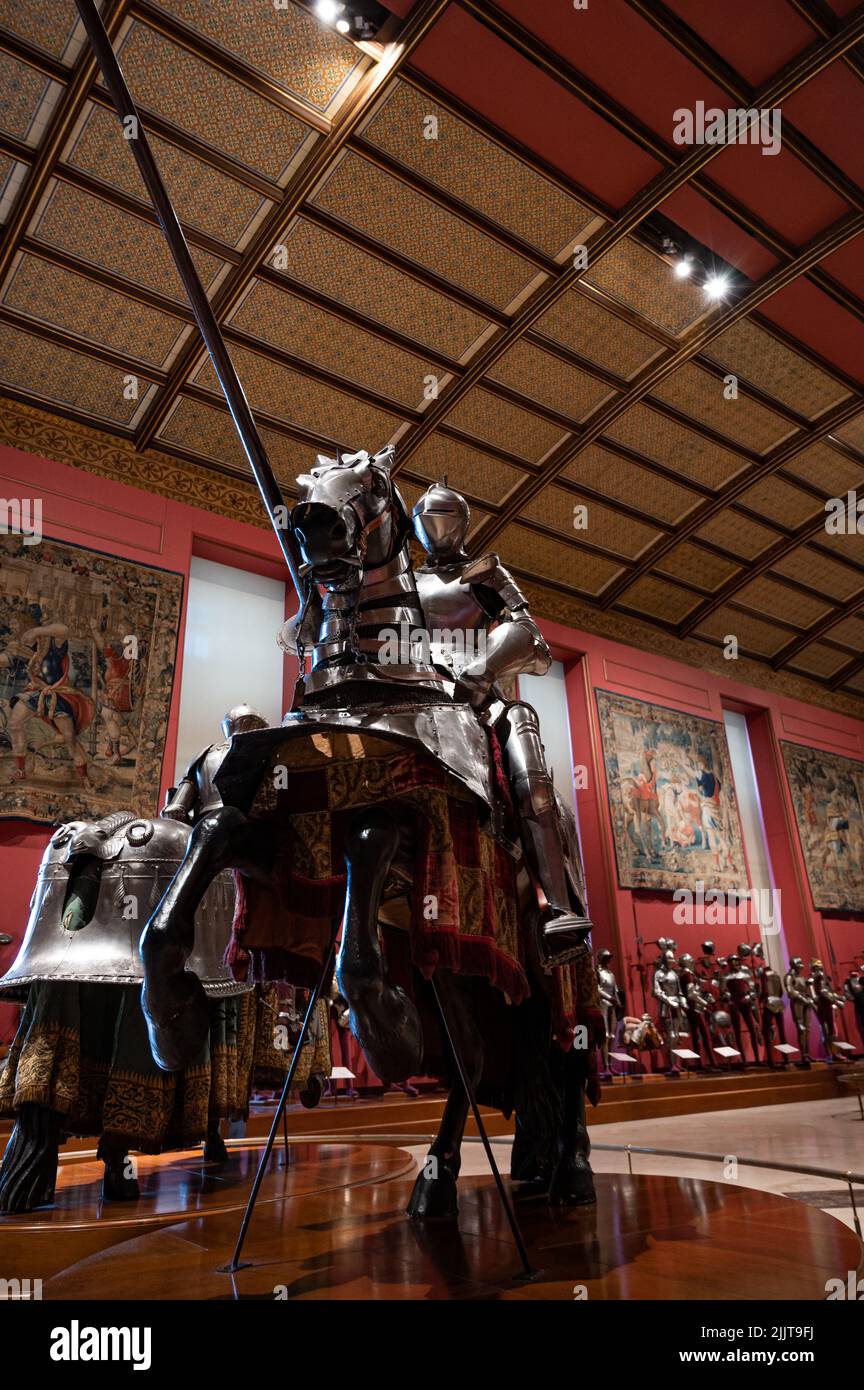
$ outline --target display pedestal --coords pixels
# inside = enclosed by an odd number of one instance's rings
[[[244,1251],[248,1265],[231,1276],[218,1271],[229,1260],[259,1154],[248,1144],[232,1147],[226,1165],[204,1167],[198,1153],[139,1160],[144,1197],[138,1203],[103,1205],[98,1198],[102,1166],[82,1154],[63,1162],[57,1208],[0,1221],[6,1278],[24,1278],[39,1269],[45,1299],[182,1299],[555,1300],[810,1300],[824,1300],[827,1280],[860,1264],[861,1244],[851,1230],[819,1209],[767,1192],[696,1178],[617,1173],[596,1175],[597,1205],[561,1210],[539,1201],[519,1205],[519,1217],[531,1258],[543,1273],[533,1284],[513,1281],[516,1255],[492,1178],[471,1176],[459,1181],[459,1222],[420,1226],[404,1217],[418,1162],[399,1147],[363,1143],[315,1144],[299,1140],[291,1167],[268,1166]]]

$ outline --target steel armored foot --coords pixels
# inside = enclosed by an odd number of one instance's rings
[[[0,1171],[0,1213],[14,1214],[25,1212],[54,1203],[60,1136],[61,1114],[40,1105],[27,1103],[22,1105],[6,1149]]]
[[[159,1067],[166,1071],[178,1071],[194,1064],[201,1052],[209,1033],[211,1017],[210,1001],[197,976],[181,967],[179,971],[158,975],[148,965],[148,981],[142,988],[142,1005],[153,1057]]]
[[[313,1109],[317,1107],[326,1092],[327,1078],[321,1074],[313,1073],[310,1077],[305,1087],[297,1094],[302,1106],[307,1109]]]

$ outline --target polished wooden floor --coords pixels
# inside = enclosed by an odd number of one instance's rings
[[[859,1268],[864,1250],[853,1232],[815,1207],[744,1187],[676,1177],[599,1175],[597,1206],[556,1213],[541,1203],[520,1207],[520,1219],[534,1264],[542,1271],[531,1284],[513,1280],[519,1264],[490,1178],[466,1178],[460,1186],[461,1218],[456,1226],[419,1227],[403,1216],[415,1165],[407,1152],[385,1144],[297,1143],[288,1168],[277,1153],[264,1182],[244,1254],[250,1265],[232,1276],[218,1271],[230,1260],[257,1153],[253,1145],[235,1147],[223,1168],[205,1167],[197,1153],[140,1160],[141,1200],[133,1204],[102,1204],[99,1195],[100,1165],[74,1154],[63,1163],[56,1207],[21,1217],[0,1218],[0,1258],[5,1278],[42,1278],[44,1299],[247,1299],[481,1300],[666,1299],[824,1299],[826,1280]]]

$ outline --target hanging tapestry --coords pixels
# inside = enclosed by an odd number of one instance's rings
[[[798,832],[815,909],[823,911],[864,911],[864,763],[813,748],[781,741],[781,747],[796,818]]]

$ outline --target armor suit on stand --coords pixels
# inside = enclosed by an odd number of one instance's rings
[[[844,982],[843,990],[846,998],[852,1002],[857,1026],[862,1043],[864,1046],[864,978],[858,969],[853,969]]]
[[[547,969],[583,954],[591,923],[588,917],[580,867],[568,864],[553,783],[546,764],[536,711],[525,702],[504,703],[497,683],[525,674],[545,674],[551,662],[548,646],[531,616],[526,599],[496,555],[486,555],[472,562],[463,548],[471,513],[464,498],[441,482],[429,488],[413,508],[413,527],[429,558],[413,576],[430,640],[432,664],[446,669],[478,715],[487,710],[489,722],[500,742],[504,763],[519,820],[526,863],[548,906],[542,926],[541,956]],[[376,616],[375,611],[363,614],[368,622]],[[413,616],[406,608],[406,622]]]
[[[762,1033],[768,1066],[773,1067],[777,1065],[773,1053],[775,1041],[785,1045],[783,982],[778,972],[765,960],[763,943],[759,942],[752,945],[751,952],[753,960]]]
[[[679,1069],[673,1051],[679,1045],[682,1033],[684,1033],[685,1001],[673,951],[667,949],[656,964],[652,984],[652,992],[660,1007],[660,1019],[667,1045],[670,1074],[678,1075]]]
[[[605,1028],[605,1038],[601,1048],[603,1067],[603,1078],[608,1079],[611,1075],[609,1063],[609,1050],[614,1046],[618,1025],[623,1016],[623,994],[610,967],[613,953],[606,948],[598,953],[597,964],[598,987]]]
[[[696,971],[694,958],[688,953],[683,953],[678,961],[680,982],[684,992],[687,1016],[691,1038],[691,1046],[702,1053],[703,1060],[710,1068],[715,1065],[711,1044],[707,1018],[713,1005],[713,1000]]]
[[[194,826],[209,813],[222,807],[223,800],[214,780],[227,754],[234,735],[268,727],[268,719],[250,705],[242,703],[229,710],[220,723],[224,740],[208,746],[191,763],[177,787],[171,790],[160,817]],[[311,1045],[306,1049],[295,1074],[300,1102],[307,1108],[314,1108],[324,1094],[330,1069],[329,1026],[326,1001],[320,999],[310,1033]],[[280,1015],[277,991],[272,988],[267,992],[257,985],[258,1015],[263,1027],[277,1028]],[[285,1067],[290,1066],[293,1053],[293,1038],[285,1054]],[[224,877],[233,884],[231,871],[225,871]],[[267,1051],[263,1038],[259,1043],[259,1051]],[[285,1017],[290,1019],[290,1006]]]
[[[759,1045],[760,1039],[757,1012],[757,992],[755,979],[752,972],[742,959],[742,947],[728,958],[729,967],[724,981],[737,1049],[743,1054],[741,1025],[743,1021],[749,1036],[754,1060],[758,1066],[761,1062]],[[750,949],[747,945],[744,955],[749,957]]]
[[[835,1043],[839,1040],[836,1025],[837,1009],[845,1006],[847,999],[835,990],[832,981],[825,971],[823,963],[820,959],[812,959],[810,985],[813,993],[814,1005],[824,1046],[829,1060],[835,1060]]]
[[[803,974],[803,959],[795,956],[789,963],[789,968],[784,980],[784,987],[790,1002],[793,1019],[796,1028],[801,1059],[797,1065],[806,1069],[810,1069],[811,1063],[809,1051],[810,1013],[815,1003],[810,982]]]

